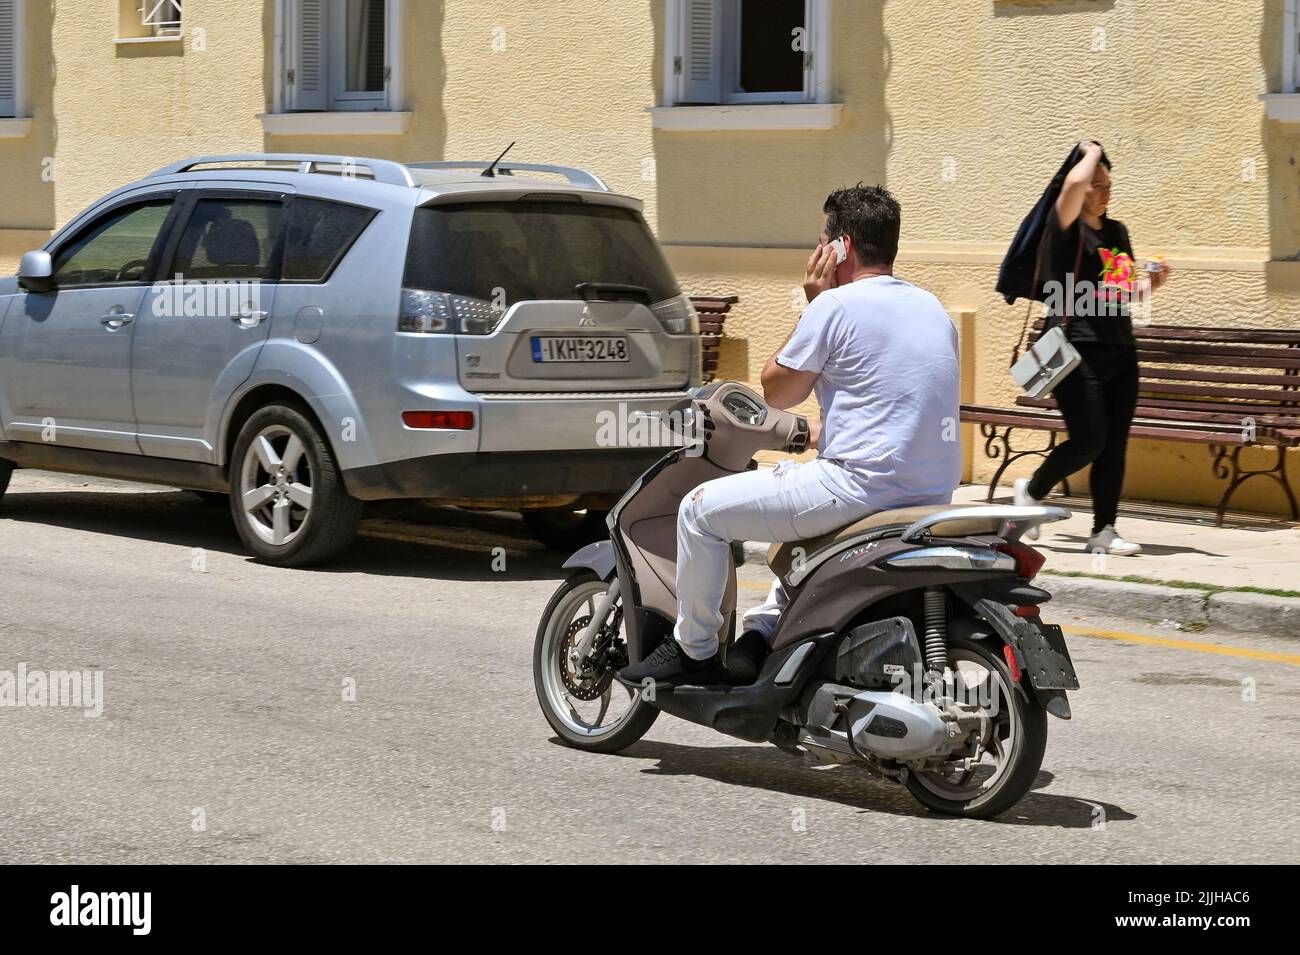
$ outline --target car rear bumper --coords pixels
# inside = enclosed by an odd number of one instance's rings
[[[342,473],[348,491],[355,497],[366,500],[427,498],[495,501],[569,495],[622,494],[636,478],[671,449],[662,447],[609,449],[455,453],[425,456],[346,470]]]
[[[502,453],[570,449],[614,450],[623,445],[637,446],[637,422],[643,415],[658,415],[690,395],[685,389],[658,392],[562,393],[542,393],[527,396],[481,393],[474,396],[478,401],[480,451]],[[660,455],[672,444],[672,437],[658,428],[642,434],[641,448],[651,444],[660,448]]]

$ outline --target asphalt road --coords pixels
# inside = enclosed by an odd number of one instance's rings
[[[533,696],[531,653],[537,618],[561,577],[560,558],[531,543],[516,518],[402,506],[377,507],[347,561],[325,570],[295,571],[260,566],[243,557],[226,513],[179,491],[20,471],[0,508],[0,668],[103,670],[105,708],[97,719],[72,709],[0,707],[0,862],[1061,862],[1292,862],[1299,857],[1300,644],[1293,639],[1185,634],[1128,621],[1084,619],[1054,604],[1052,620],[1110,632],[1070,637],[1083,688],[1073,696],[1074,721],[1051,721],[1048,749],[1035,791],[997,821],[964,821],[931,815],[899,787],[850,767],[812,768],[770,746],[745,743],[662,716],[644,740],[618,755],[589,755],[558,745]],[[742,594],[751,603],[762,597],[765,569],[743,569]],[[506,570],[493,570],[495,547],[505,548]],[[1289,654],[1291,663],[1252,657],[1260,652]]]

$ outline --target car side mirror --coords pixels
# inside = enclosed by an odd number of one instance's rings
[[[50,254],[42,249],[25,253],[22,258],[18,273],[18,285],[26,291],[39,293],[51,291],[54,287],[53,266]]]

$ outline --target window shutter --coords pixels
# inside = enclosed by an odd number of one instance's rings
[[[328,0],[290,0],[290,25],[286,63],[286,103],[289,110],[325,110],[328,105],[328,89],[326,65],[326,37],[328,13]]]
[[[722,54],[722,0],[683,0],[683,25],[680,55],[681,71],[679,101],[687,103],[718,104],[722,98],[721,66]]]
[[[1290,40],[1292,45],[1293,79],[1296,90],[1300,91],[1300,13],[1297,14],[1298,23]]]
[[[0,117],[14,117],[16,113],[17,61],[18,45],[21,41],[16,32],[16,5],[19,0],[0,0]]]

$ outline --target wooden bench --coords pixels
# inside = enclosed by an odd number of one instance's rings
[[[1278,483],[1287,497],[1292,520],[1300,520],[1300,509],[1286,471],[1286,451],[1300,444],[1300,331],[1163,325],[1135,326],[1140,374],[1138,406],[1130,437],[1192,442],[1208,445],[1213,475],[1228,482],[1217,509],[1217,523],[1221,525],[1231,496],[1248,480],[1263,477]],[[979,424],[987,457],[1001,461],[989,486],[990,501],[1010,464],[1027,455],[1047,456],[1066,430],[1053,398],[1034,399],[1021,394],[1014,409],[970,404],[961,406],[961,421]],[[1245,468],[1240,459],[1244,448],[1254,446],[1276,448],[1276,459],[1270,468]],[[1019,430],[1046,431],[1049,436],[1045,447],[1021,448],[1012,444],[1013,433]],[[1042,319],[1035,322],[1035,337],[1042,331]]]
[[[718,368],[721,339],[726,316],[732,306],[738,302],[738,295],[723,296],[690,296],[690,300],[698,313],[699,319],[704,377],[705,382],[712,381]]]

